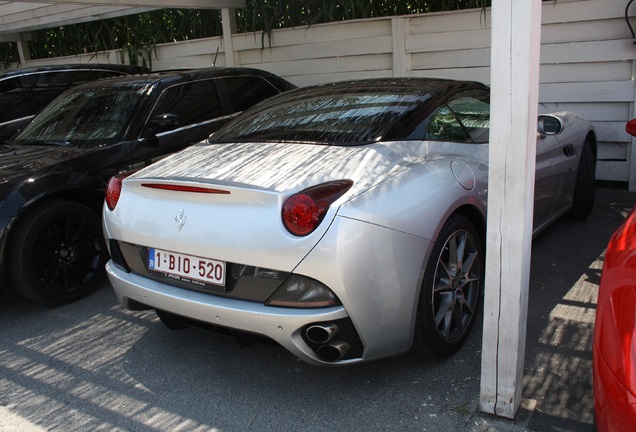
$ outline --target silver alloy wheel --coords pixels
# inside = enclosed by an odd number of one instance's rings
[[[470,327],[477,308],[481,274],[480,252],[476,242],[470,233],[465,230],[457,230],[448,237],[437,260],[432,293],[432,310],[435,326],[441,339],[447,342],[453,342],[460,338]]]

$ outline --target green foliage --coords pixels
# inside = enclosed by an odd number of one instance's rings
[[[355,19],[411,14],[485,7],[490,6],[490,0],[290,0],[283,2],[279,0],[248,0],[245,8],[237,11],[237,24],[239,32],[250,32],[263,30],[267,32],[273,29]]]
[[[220,10],[163,9],[146,13],[34,31],[29,46],[31,58],[38,59],[74,55],[87,52],[100,52],[116,49],[133,64],[141,63],[151,67],[153,50],[156,44],[222,35]],[[473,8],[483,8],[491,5],[489,0],[275,0],[247,0],[245,9],[237,10],[237,32],[263,31],[263,46],[266,36],[271,36],[272,29],[298,26],[308,26],[319,23],[355,19]],[[16,44],[5,43],[0,45],[0,60],[5,65],[19,60]]]

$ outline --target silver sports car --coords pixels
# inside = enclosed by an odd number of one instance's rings
[[[105,235],[112,257],[106,268],[120,302],[129,310],[154,309],[167,327],[199,326],[235,336],[242,342],[253,338],[274,341],[308,363],[323,365],[348,364],[395,355],[413,349],[426,355],[449,356],[461,347],[473,326],[483,294],[488,161],[489,89],[481,83],[424,78],[394,78],[348,81],[293,90],[258,105],[206,140],[127,177],[111,178],[104,210]],[[534,216],[535,234],[563,214],[584,218],[593,208],[596,137],[591,124],[571,111],[539,116]]]

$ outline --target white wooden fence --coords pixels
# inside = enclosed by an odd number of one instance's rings
[[[271,39],[259,33],[233,34],[231,47],[235,51],[226,53],[223,38],[218,37],[159,45],[150,62],[153,70],[190,67],[224,66],[229,63],[269,70],[301,86],[351,78],[382,76],[433,76],[475,80],[490,83],[490,12],[474,9],[462,11],[348,21],[272,31]],[[625,130],[625,123],[634,116],[636,47],[624,17],[627,0],[559,0],[543,2],[540,89],[540,112],[576,110],[594,123],[600,141],[597,179],[628,182],[632,191],[636,191],[636,148]],[[28,62],[26,66],[74,62],[102,62],[121,63],[119,51]],[[629,15],[636,15],[635,7]],[[225,61],[231,55],[233,61]]]

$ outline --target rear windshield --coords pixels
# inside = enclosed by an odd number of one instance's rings
[[[211,136],[210,142],[239,142],[246,141],[303,142],[339,145],[354,145],[375,142],[387,137],[394,128],[406,119],[412,118],[414,113],[421,112],[431,96],[427,94],[415,94],[411,91],[392,91],[364,88],[345,89],[345,93],[340,89],[334,88],[327,91],[323,89],[319,92],[295,92],[268,100]]]

